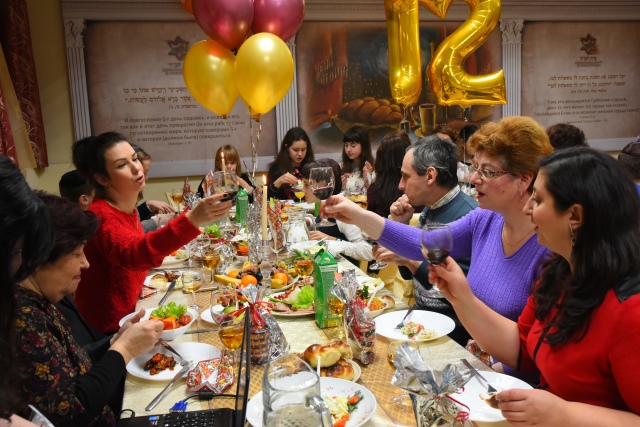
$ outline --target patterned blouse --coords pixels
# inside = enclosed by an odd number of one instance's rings
[[[27,401],[43,413],[54,425],[63,426],[79,425],[94,426],[115,426],[115,418],[111,409],[105,403],[109,396],[104,396],[103,401],[96,409],[94,419],[87,419],[88,406],[95,406],[96,399],[91,400],[90,387],[84,387],[81,383],[81,379],[93,366],[87,353],[73,338],[67,321],[54,305],[41,296],[30,290],[17,286],[16,297],[18,305],[18,316],[16,320],[16,336],[19,355],[27,370],[23,391]],[[107,394],[109,387],[105,387],[104,393]]]
[[[368,188],[373,180],[374,176],[373,166],[369,162],[365,162],[364,166],[362,170],[358,166],[354,164],[353,173],[347,174],[347,182],[343,189],[345,195],[354,194],[366,194]]]

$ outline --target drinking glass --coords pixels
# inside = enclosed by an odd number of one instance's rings
[[[244,323],[246,318],[246,314],[241,320],[237,318],[233,319],[223,320],[219,325],[218,331],[220,340],[225,348],[231,356],[231,363],[234,365],[237,357],[238,350],[242,345],[244,330]]]
[[[424,225],[422,229],[421,240],[421,245],[423,256],[432,264],[437,264],[445,260],[449,254],[452,248],[452,236],[450,226],[446,224],[434,222],[429,222]],[[438,289],[436,285],[432,284],[432,288],[425,292],[425,296],[432,298],[444,298],[444,294]]]
[[[198,252],[200,257],[202,257],[202,256],[204,249],[209,247],[211,243],[211,240],[208,234],[201,234],[196,237],[194,244],[194,249]]]
[[[294,192],[294,194],[298,200],[298,202],[302,202],[302,198],[305,196],[304,183],[301,181],[297,181],[297,183],[291,187]]]
[[[236,291],[226,286],[220,285],[217,290],[212,291],[210,302],[210,313],[213,320],[218,324],[229,317],[228,315],[238,309],[238,301]]]
[[[309,183],[315,196],[321,200],[326,200],[333,194],[335,178],[334,179],[333,168],[329,167],[322,167],[318,168],[312,168],[310,172]],[[323,227],[334,226],[335,224],[323,218],[323,220],[315,225],[318,227]]]
[[[269,238],[270,236],[269,244],[269,248],[275,255],[276,265],[279,261],[279,253],[286,249],[286,236],[283,230],[279,237],[277,231],[274,227],[269,227]]]
[[[171,198],[177,206],[176,211],[179,212],[180,210],[180,204],[184,202],[183,190],[179,189],[172,189],[171,192]]]
[[[368,266],[368,269],[373,271],[377,271],[387,267],[388,263],[379,262],[375,261],[374,263]],[[364,232],[362,232],[362,235],[363,239],[373,247],[377,246],[377,241]]]
[[[288,353],[268,362],[265,368],[262,383],[263,411],[262,425],[268,427],[319,427],[332,425],[330,413],[321,396],[320,379],[315,371],[306,363],[294,354]]]
[[[225,193],[228,195],[221,201],[231,200],[234,205],[239,188],[236,174],[234,172],[226,171],[216,171],[213,175],[213,190],[214,194]],[[220,229],[224,228],[230,224],[228,211],[219,222]]]
[[[183,289],[186,291],[191,293],[193,300],[193,304],[188,307],[198,311],[202,308],[197,305],[197,301],[196,299],[195,292],[201,288],[203,284],[203,276],[201,273],[190,271],[182,273],[182,277]]]
[[[429,355],[429,350],[424,346],[420,346],[420,344],[416,342],[398,341],[391,341],[388,346],[387,351],[387,360],[394,371],[396,368],[393,362],[395,358],[398,349],[401,345],[406,343],[408,345],[419,351],[423,357]],[[395,404],[407,409],[412,408],[412,403],[409,394],[403,391],[398,393],[393,396],[392,401]]]
[[[216,247],[210,247],[204,249],[202,255],[202,263],[204,268],[210,271],[210,281],[213,282],[214,278],[214,273],[217,267],[221,260],[221,256],[220,249]]]
[[[314,268],[313,264],[313,260],[307,259],[296,259],[294,263],[294,267],[297,273],[304,278],[312,274]]]

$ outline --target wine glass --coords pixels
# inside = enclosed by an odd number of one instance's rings
[[[428,222],[422,228],[421,241],[421,245],[423,256],[432,264],[437,264],[445,260],[452,248],[452,233],[449,225],[435,222]],[[432,288],[425,292],[425,296],[432,298],[444,298],[444,294],[438,289],[436,285],[432,285]]]
[[[230,313],[232,313],[238,309],[238,301],[236,291],[226,286],[220,285],[217,290],[212,291],[210,299],[210,308],[209,308],[212,319],[219,325],[223,321],[228,319]]]
[[[304,184],[302,181],[298,180],[295,185],[292,186],[292,190],[294,191],[294,194],[300,203],[302,202],[302,199],[305,195]]]
[[[373,271],[377,271],[387,267],[388,263],[379,262],[375,261],[374,263],[368,266],[368,269]],[[363,239],[373,247],[377,246],[377,241],[370,236],[366,233],[362,231],[362,235]]]
[[[317,168],[312,168],[310,172],[309,183],[315,196],[321,200],[326,200],[333,194],[334,188],[334,179],[333,168],[329,167],[321,167]],[[316,227],[323,227],[334,226],[335,224],[325,219],[322,220],[322,221],[316,224]]]
[[[402,344],[406,344],[412,347],[420,352],[421,356],[429,356],[429,350],[424,346],[420,346],[420,344],[416,342],[398,341],[391,341],[388,346],[387,351],[387,360],[390,366],[395,370],[396,368],[393,362],[395,358],[398,349]],[[409,394],[406,392],[401,392],[395,394],[392,399],[393,403],[407,409],[412,407],[412,403]]]
[[[239,188],[237,178],[235,172],[225,171],[216,171],[213,175],[213,190],[214,194],[222,193],[226,193],[226,197],[221,200],[223,201],[231,200],[234,205]],[[230,221],[228,211],[219,222],[221,229],[229,225]]]
[[[180,205],[184,200],[183,191],[181,190],[176,189],[172,189],[171,193],[171,197],[174,202],[177,206],[178,212],[180,209]]]
[[[213,282],[214,278],[214,272],[221,260],[221,256],[220,249],[216,247],[210,247],[203,249],[202,258],[202,263],[204,268],[210,271],[210,281]]]
[[[220,339],[225,349],[229,351],[231,355],[231,363],[235,364],[238,349],[242,346],[244,331],[244,323],[247,315],[243,316],[245,317],[225,320],[220,323],[218,331]]]
[[[182,277],[183,289],[186,291],[191,293],[193,300],[193,304],[188,307],[198,311],[202,308],[197,304],[195,292],[201,288],[203,284],[203,274],[193,271],[183,272]]]
[[[313,260],[307,259],[299,258],[294,261],[294,268],[296,271],[296,273],[304,278],[312,274],[314,268],[313,264]]]
[[[269,248],[275,255],[276,265],[279,261],[279,253],[286,249],[286,236],[283,231],[279,236],[275,227],[269,227],[269,238],[270,236],[269,244]]]

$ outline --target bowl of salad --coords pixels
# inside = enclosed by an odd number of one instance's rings
[[[161,338],[166,341],[174,340],[184,334],[198,317],[198,312],[183,305],[171,302],[162,306],[145,309],[145,314],[140,321],[152,319],[162,320],[164,328]],[[120,328],[130,318],[138,312],[134,312],[122,318],[119,322]]]

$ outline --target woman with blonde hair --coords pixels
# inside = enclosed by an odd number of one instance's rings
[[[536,229],[523,209],[529,198],[538,169],[537,162],[553,151],[544,128],[530,118],[517,116],[504,118],[498,123],[487,123],[471,137],[470,143],[476,150],[471,169],[472,176],[470,182],[476,186],[479,207],[457,221],[450,223],[454,242],[451,256],[455,258],[472,258],[467,277],[474,295],[495,311],[512,320],[517,320],[531,292],[532,285],[540,270],[541,264],[549,255],[549,251],[536,241]],[[326,201],[322,209],[323,215],[358,225],[368,234],[378,240],[379,244],[398,255],[415,260],[423,260],[420,244],[421,230],[401,223],[388,220],[372,213],[367,213],[346,199],[335,196]],[[427,298],[421,305],[438,304],[440,300]],[[377,261],[384,262],[384,257],[378,257]]]
[[[214,171],[222,171],[222,159],[224,153],[224,160],[226,171],[233,172],[236,174],[238,181],[238,185],[244,189],[250,194],[253,192],[253,187],[248,175],[242,172],[241,161],[238,151],[231,145],[224,145],[217,150],[214,159]],[[203,178],[197,190],[197,194],[201,197],[204,197],[204,186],[205,178]]]

